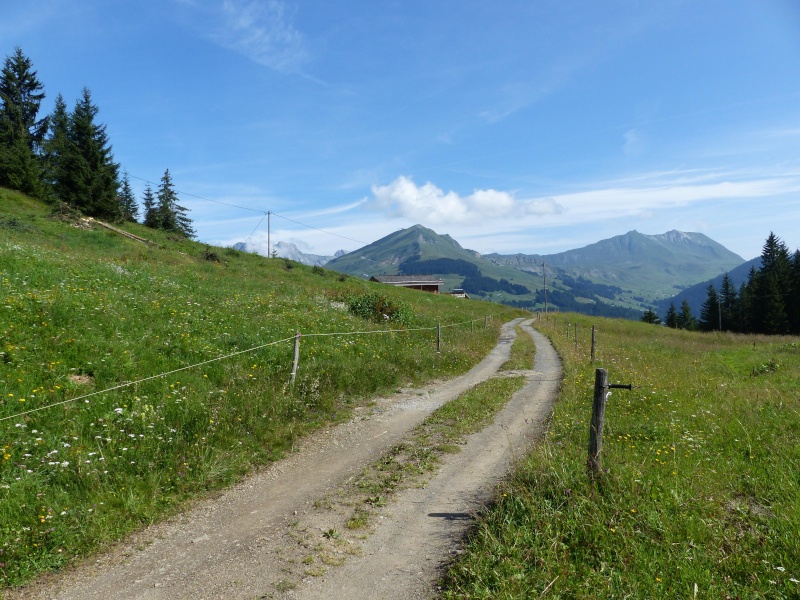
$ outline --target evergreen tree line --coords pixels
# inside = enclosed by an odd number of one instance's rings
[[[99,108],[93,103],[88,87],[83,89],[81,97],[70,112],[61,94],[56,97],[54,109],[50,115],[40,117],[40,108],[46,94],[29,59],[18,46],[14,53],[6,57],[0,77],[0,185],[52,203],[62,202],[89,216],[120,222],[138,220],[139,210],[127,173],[120,174],[120,166],[114,159],[105,124],[98,123]],[[143,200],[145,225],[174,232],[187,237],[194,237],[195,233],[185,207],[180,206],[167,169],[156,194],[147,186]]]
[[[675,328],[696,329],[707,331],[718,330],[744,333],[783,334],[800,335],[800,249],[791,254],[785,243],[771,231],[762,249],[760,269],[751,268],[746,281],[737,289],[726,273],[718,290],[710,283],[707,289],[707,297],[701,308],[699,320],[693,317],[688,303],[684,301],[679,313],[671,303],[665,318],[665,325]]]

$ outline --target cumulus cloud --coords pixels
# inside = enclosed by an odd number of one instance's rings
[[[410,177],[400,176],[388,185],[371,187],[374,198],[368,205],[394,216],[407,218],[433,225],[444,224],[455,224],[466,225],[482,223],[489,219],[498,219],[529,216],[541,216],[554,215],[563,212],[564,208],[551,198],[530,200],[517,199],[512,193],[492,189],[476,190],[470,195],[462,196],[452,191],[446,192],[429,181],[423,185],[417,185]]]

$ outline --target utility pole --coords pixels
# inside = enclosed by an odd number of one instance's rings
[[[547,318],[547,314],[548,310],[547,305],[547,297],[546,274],[546,267],[544,261],[542,265],[543,267],[544,289],[544,306],[545,318]]]
[[[271,257],[271,242],[270,238],[271,234],[271,227],[270,223],[271,219],[271,215],[270,211],[267,211],[268,223],[268,245],[267,258]]]

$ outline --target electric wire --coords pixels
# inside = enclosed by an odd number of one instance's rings
[[[294,336],[270,342],[182,367],[111,387],[43,406],[0,418],[0,422],[6,421],[30,414],[81,400],[156,379],[243,354],[250,353],[265,348],[294,340],[297,334],[301,337],[326,337],[389,333],[400,333],[420,331],[430,331],[436,329],[436,327],[395,329],[379,330],[303,334],[299,332]],[[443,326],[450,327],[470,322],[470,321]]]

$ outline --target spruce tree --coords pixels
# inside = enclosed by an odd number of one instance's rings
[[[661,320],[656,313],[656,312],[651,309],[649,309],[642,314],[641,321],[645,323],[658,325],[661,324]]]
[[[721,307],[722,329],[726,331],[737,331],[737,303],[738,301],[736,288],[727,272],[723,278],[720,289],[719,295]]]
[[[44,181],[48,191],[48,196],[53,198],[58,196],[59,181],[65,180],[65,160],[68,153],[69,138],[68,140],[69,114],[62,94],[57,95],[53,112],[49,117],[49,126],[47,136],[43,143],[44,155]]]
[[[665,319],[665,324],[666,326],[674,329],[678,328],[678,314],[674,302],[671,302],[666,314]]]
[[[720,328],[720,301],[716,290],[712,283],[707,286],[707,298],[701,307],[700,316],[700,329],[704,331],[711,331]]]
[[[121,220],[131,222],[136,222],[138,215],[138,206],[129,179],[127,171],[124,171],[118,198],[118,208]]]
[[[157,229],[161,229],[161,222],[156,198],[150,185],[148,184],[145,189],[143,196],[143,208],[144,212],[143,223],[145,226]]]
[[[761,326],[759,333],[763,333],[775,335],[788,333],[789,328],[789,324],[784,301],[784,295],[780,284],[778,275],[774,272],[763,274],[762,272],[760,290],[761,294],[760,298]]]
[[[696,327],[696,320],[691,311],[690,305],[687,300],[683,300],[681,304],[681,311],[677,317],[677,324],[679,329],[694,330]]]
[[[37,196],[42,196],[43,192],[41,165],[39,153],[47,128],[48,118],[37,119],[40,106],[45,94],[29,59],[23,53],[18,46],[13,55],[6,57],[0,77],[0,184]]]
[[[159,228],[168,231],[173,232],[188,238],[193,238],[195,235],[191,219],[187,216],[188,209],[178,204],[178,199],[168,168],[162,178],[157,195],[158,202],[157,209],[160,222]]]
[[[112,219],[118,215],[117,194],[119,165],[114,162],[105,126],[95,122],[99,109],[92,103],[90,91],[85,87],[81,96],[69,118],[65,154],[56,187],[57,193],[61,200],[91,216]]]
[[[792,259],[790,283],[790,294],[787,309],[789,320],[790,332],[795,335],[800,335],[800,249],[795,251]]]

